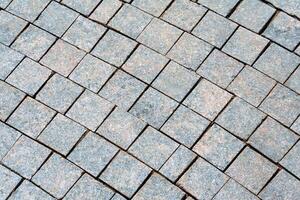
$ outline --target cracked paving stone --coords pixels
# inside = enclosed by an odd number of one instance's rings
[[[299,82],[300,78],[300,68],[299,66],[289,78],[285,84],[286,86],[300,94],[300,80]]]
[[[97,6],[97,7],[90,16],[90,18],[96,21],[100,22],[104,24],[107,24],[108,22],[115,14],[120,8],[122,6],[122,2],[118,0],[102,0],[99,6]]]
[[[224,16],[226,16],[234,7],[238,2],[240,0],[222,0],[220,3],[220,0],[198,0],[198,4],[199,3],[216,12]]]
[[[0,181],[1,179],[0,186],[0,198],[2,199],[6,199],[18,184],[21,180],[21,177],[16,174],[8,169],[1,165],[0,166]]]
[[[83,14],[84,15],[89,15],[91,13],[101,0],[63,0],[62,3],[75,10]]]
[[[22,134],[18,131],[10,127],[4,123],[0,122],[0,161],[4,157],[15,143],[21,135]],[[1,191],[0,193],[1,195]]]
[[[135,0],[132,2],[132,6],[133,5],[144,11],[153,15],[157,17],[159,17],[164,11],[171,2],[173,0],[139,0]]]
[[[294,174],[299,178],[300,178],[300,143],[298,140],[298,142],[285,156],[280,162],[280,164],[284,166],[287,169]]]

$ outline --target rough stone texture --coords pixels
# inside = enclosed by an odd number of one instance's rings
[[[293,124],[291,127],[291,129],[295,131],[295,132],[299,134],[297,135],[300,135],[300,117],[298,117],[298,118]]]
[[[119,9],[122,5],[122,2],[118,0],[103,0],[100,4],[94,11],[91,15],[90,18],[99,22],[106,24],[113,16]]]
[[[285,84],[285,85],[291,89],[292,89],[298,93],[300,93],[300,67],[298,67],[290,77]]]
[[[296,0],[289,0],[288,2],[280,0],[266,0],[275,6],[291,14],[291,15],[295,15],[299,17],[300,17],[300,5],[298,1]]]
[[[4,8],[3,9],[7,7],[12,0],[0,0],[0,8]]]
[[[131,4],[157,17],[159,17],[164,11],[171,2],[173,0],[134,0]]]
[[[110,199],[112,200],[126,200],[126,198],[121,195],[117,193],[113,196],[114,197]]]
[[[15,143],[21,135],[21,133],[15,130],[4,123],[0,122],[0,161],[4,157]]]
[[[62,0],[62,3],[68,6],[81,13],[85,15],[89,15],[101,0]]]
[[[299,178],[300,178],[300,153],[299,155],[300,149],[300,142],[298,142],[285,156],[280,162],[283,166],[294,174]]]
[[[1,165],[0,166],[0,181],[1,179],[0,186],[0,198],[2,199],[6,199],[13,190],[21,180],[21,177],[16,174],[8,169]]]
[[[221,2],[218,0],[198,0],[199,3],[218,13],[224,16],[226,16],[233,8],[238,2],[240,0],[222,0]]]

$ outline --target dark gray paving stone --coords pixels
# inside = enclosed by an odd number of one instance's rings
[[[91,13],[101,0],[63,0],[62,3],[75,10],[83,14],[84,15],[89,15]]]
[[[0,166],[0,181],[1,179],[0,186],[0,198],[2,199],[6,199],[13,190],[21,180],[21,177],[16,174],[8,169],[1,165]]]
[[[286,86],[295,91],[299,93],[300,93],[300,68],[299,66],[289,78],[285,84]]]
[[[281,166],[282,165],[288,170],[294,174],[299,178],[300,178],[300,146],[300,142],[298,142],[285,156],[280,162]]]
[[[167,7],[171,2],[173,0],[135,0],[132,2],[132,6],[133,5],[144,11],[149,13],[157,17],[158,17],[164,12]]]
[[[15,143],[21,135],[21,133],[15,130],[4,123],[0,122],[0,161],[4,157]]]
[[[218,0],[198,0],[198,4],[199,3],[218,13],[224,16],[226,16],[234,7],[238,2],[240,0],[222,0],[222,2],[221,2]]]
[[[103,0],[100,4],[94,11],[90,16],[90,18],[96,21],[100,22],[104,24],[108,23],[108,21],[112,18],[122,5],[122,2],[118,0]]]
[[[300,117],[298,117],[296,121],[295,121],[291,127],[291,129],[295,131],[295,132],[299,134],[297,135],[300,135]]]

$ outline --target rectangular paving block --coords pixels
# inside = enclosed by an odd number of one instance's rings
[[[220,3],[220,0],[197,0],[197,2],[216,12],[224,16],[226,16],[234,7],[239,1],[240,0],[222,0]]]
[[[18,131],[10,127],[4,123],[2,122],[0,122],[0,161],[4,157],[15,143],[21,135],[22,134]]]
[[[78,12],[82,13],[82,14],[87,16],[91,13],[101,0],[62,0],[62,3],[75,10]]]
[[[300,67],[298,67],[289,78],[286,82],[285,85],[291,89],[297,92],[298,93],[300,93]]]
[[[158,17],[164,12],[167,7],[172,1],[173,0],[139,0],[135,0],[132,2],[132,6],[133,5],[144,11],[153,15],[157,17]]]
[[[296,145],[288,152],[280,162],[280,164],[299,178],[300,176],[300,153],[299,155],[300,149],[300,142],[298,141]]]
[[[6,199],[18,184],[21,180],[21,177],[16,174],[5,167],[1,165],[0,166],[0,180],[2,180],[0,183],[0,198],[2,199]]]
[[[298,117],[297,120],[296,119],[291,127],[291,129],[295,131],[295,132],[299,134],[297,135],[300,135],[300,117]]]
[[[0,8],[1,8],[5,9],[10,3],[12,0],[0,0]]]
[[[101,2],[93,12],[90,16],[90,18],[96,21],[100,22],[104,24],[107,24],[110,19],[112,18],[122,5],[122,2],[119,0],[102,0]]]
[[[299,17],[298,18],[300,17],[300,5],[298,1],[299,0],[290,0],[288,4],[286,1],[282,0],[267,0],[267,2],[268,2],[275,6],[276,7],[281,9],[291,14],[291,15],[295,15]]]

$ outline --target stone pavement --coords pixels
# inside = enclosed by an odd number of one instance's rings
[[[0,200],[51,200],[55,199],[74,200],[196,200],[300,200],[300,0],[84,0],[0,0]]]

